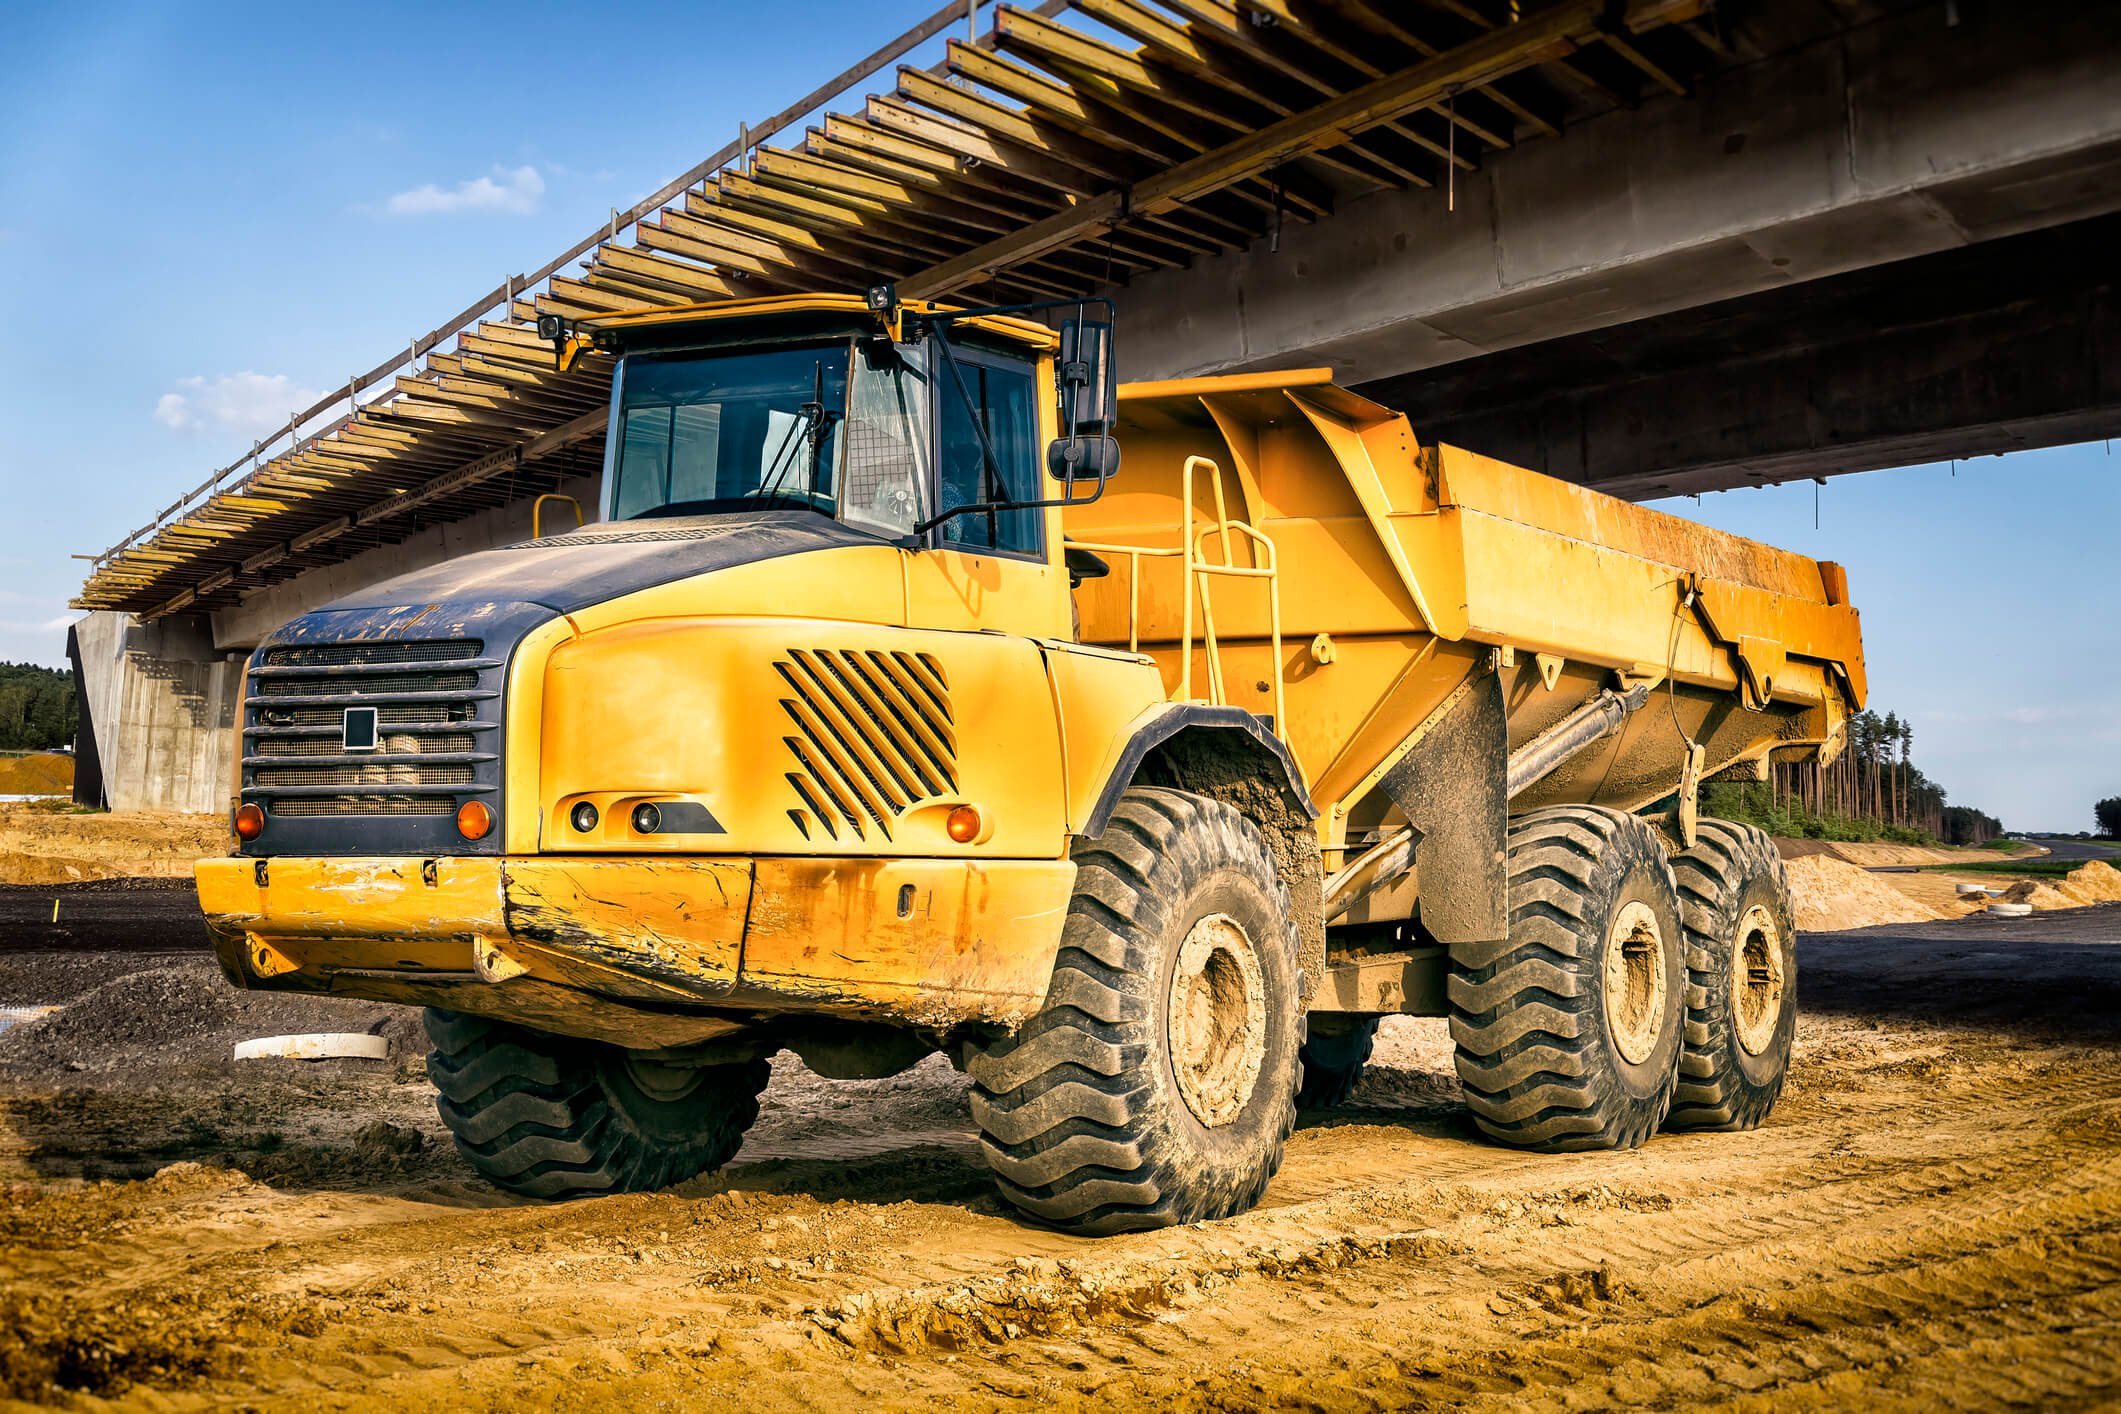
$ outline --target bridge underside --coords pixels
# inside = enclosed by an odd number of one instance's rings
[[[2105,217],[1723,301],[1366,384],[1361,392],[1408,413],[1419,434],[1632,499],[1702,492],[2121,436],[2121,217]]]

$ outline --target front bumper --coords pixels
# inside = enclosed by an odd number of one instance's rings
[[[200,899],[225,974],[239,988],[315,992],[477,1012],[551,1031],[653,1050],[704,1041],[758,1016],[794,1012],[883,1021],[941,1032],[971,1021],[1013,1028],[1037,1010],[1047,990],[1075,870],[1070,861],[502,856],[493,858],[232,858],[201,861],[196,870]]]

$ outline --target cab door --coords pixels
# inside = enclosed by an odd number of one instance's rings
[[[926,547],[908,552],[907,608],[909,624],[938,629],[990,630],[1033,638],[1071,637],[1067,578],[1060,564],[1058,511],[1026,506],[957,514],[931,530]],[[1040,390],[1050,386],[1050,362],[958,344],[953,350],[967,396],[961,395],[948,364],[938,351],[931,360],[930,392],[937,435],[937,510],[998,499],[1027,503],[1048,499],[1043,450],[1053,434],[1053,410]],[[975,415],[984,427],[994,454],[998,497],[988,493]]]

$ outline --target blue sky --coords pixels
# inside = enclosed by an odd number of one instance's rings
[[[85,565],[67,557],[111,544],[295,410],[513,273],[531,269],[735,135],[926,14],[929,0],[880,5],[808,0],[793,38],[781,6],[636,3],[606,10],[552,4],[307,6],[84,3],[12,7],[0,118],[0,659],[61,663],[68,599]],[[1848,564],[1853,598],[1863,610],[1874,703],[1914,718],[1918,759],[1962,802],[1989,808],[2015,827],[2088,829],[2090,801],[2121,789],[2121,627],[2112,572],[2121,480],[2103,447],[2091,446],[1850,478],[1823,487],[1816,531],[1810,483],[1667,503],[1677,513]]]

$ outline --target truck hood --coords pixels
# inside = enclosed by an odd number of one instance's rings
[[[373,611],[443,604],[513,603],[539,605],[561,615],[658,585],[761,560],[845,546],[875,546],[879,541],[811,511],[772,510],[599,523],[565,534],[464,555],[378,583],[325,606],[325,611]]]

